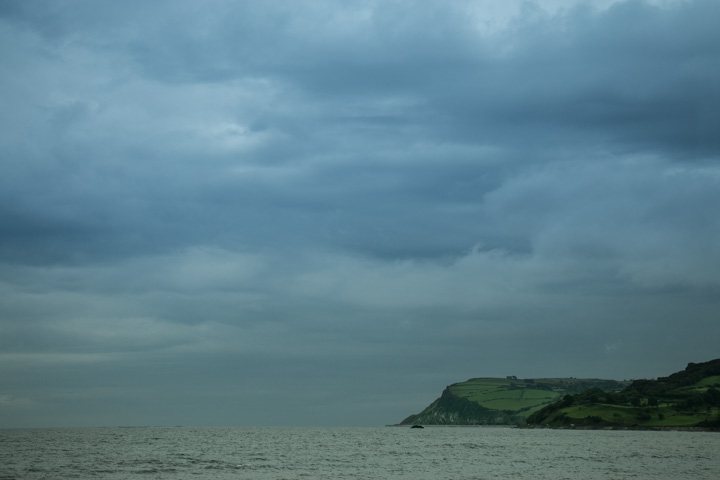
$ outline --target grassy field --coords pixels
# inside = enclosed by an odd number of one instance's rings
[[[709,388],[715,385],[720,384],[720,376],[710,376],[712,377],[707,377],[696,383],[692,385],[678,388],[673,391],[679,393],[683,393],[687,394],[698,393],[702,394]]]
[[[566,394],[583,390],[588,383],[592,384],[594,380],[582,379],[552,379],[554,378],[525,380],[494,378],[477,378],[449,386],[453,395],[475,402],[484,407],[498,410],[519,411],[530,413],[560,399]]]
[[[691,387],[696,388],[702,387],[707,388],[708,388],[717,384],[720,384],[720,376],[711,376],[705,378],[694,385]]]
[[[581,424],[604,423],[622,426],[657,427],[692,426],[704,421],[715,421],[720,419],[720,410],[717,406],[701,405],[690,407],[682,403],[658,402],[657,406],[650,406],[647,397],[639,400],[640,406],[634,406],[627,404],[594,403],[586,404],[575,404],[560,409],[553,414],[548,423],[560,421],[565,424]],[[703,379],[694,384],[677,388],[669,391],[670,394],[691,396],[704,394],[708,389],[720,384],[720,376],[712,376]]]

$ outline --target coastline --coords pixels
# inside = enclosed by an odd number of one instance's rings
[[[423,425],[424,428],[442,427],[443,428],[504,428],[527,429],[567,430],[586,430],[627,431],[671,431],[694,432],[720,432],[720,428],[688,426],[598,426],[576,425],[562,425],[558,426],[548,425],[531,425],[527,424],[511,425],[479,425],[475,424],[463,425],[439,425]],[[390,424],[385,427],[398,427],[411,428],[411,425],[395,424]]]
[[[614,430],[627,431],[675,431],[698,432],[720,432],[720,428],[688,426],[612,426],[564,425],[555,426],[549,425],[517,425],[512,428],[525,429],[544,429],[567,430],[606,430],[610,431]]]

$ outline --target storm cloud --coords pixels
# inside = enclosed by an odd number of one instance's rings
[[[265,2],[246,1],[30,2],[0,2],[0,165],[0,427],[140,424],[261,425],[375,425],[396,422],[428,405],[447,384],[478,376],[658,377],[719,355],[720,270],[720,88],[720,3],[711,0],[476,2],[457,1]]]

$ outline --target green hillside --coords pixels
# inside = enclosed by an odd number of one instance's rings
[[[604,390],[620,390],[631,383],[611,380],[564,378],[519,379],[511,378],[476,378],[448,386],[439,398],[418,414],[409,416],[400,423],[404,425],[414,424],[437,425],[512,425],[525,422],[526,418],[534,412],[561,399],[567,395],[584,391],[591,388],[598,388]]]
[[[608,392],[597,389],[591,389],[575,395],[566,395],[562,399],[531,414],[527,419],[527,423],[533,425],[564,426],[657,427],[695,426],[720,428],[720,359],[712,361],[698,364],[690,363],[685,370],[654,380],[637,380],[619,392]]]

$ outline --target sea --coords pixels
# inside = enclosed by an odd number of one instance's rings
[[[720,432],[519,429],[508,427],[429,427],[422,429],[403,427],[236,427],[218,428],[170,427],[132,427],[128,428],[37,429],[0,429],[0,479],[109,479],[138,480],[161,479],[410,479],[554,479],[720,479]]]

